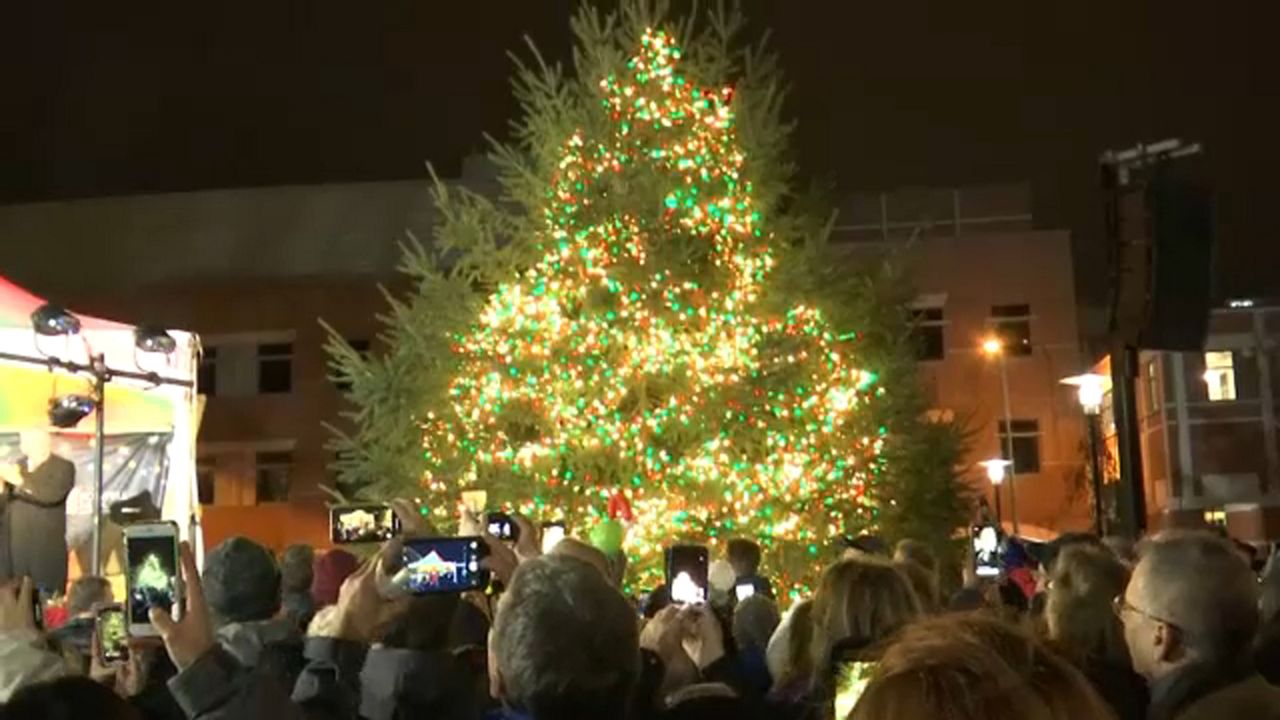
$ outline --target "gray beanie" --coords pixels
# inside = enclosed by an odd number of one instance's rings
[[[205,597],[217,624],[267,620],[274,616],[280,606],[280,574],[272,553],[266,548],[246,538],[237,536],[226,539],[206,554],[202,578]]]

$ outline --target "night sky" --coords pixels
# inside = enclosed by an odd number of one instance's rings
[[[1223,294],[1280,293],[1280,256],[1272,229],[1277,195],[1280,48],[1278,3],[1086,0],[1070,3],[935,0],[745,2],[755,28],[770,27],[793,86],[791,107],[800,124],[796,145],[805,174],[835,179],[846,190],[1030,179],[1040,226],[1069,226],[1077,236],[1077,263],[1095,267],[1103,258],[1095,163],[1099,150],[1177,135],[1205,143],[1216,193],[1220,246],[1219,272]],[[449,171],[461,155],[482,147],[481,132],[502,132],[516,109],[509,93],[507,50],[519,50],[525,32],[551,57],[567,58],[569,0],[443,2],[436,0],[174,3],[42,0],[6,3],[0,21],[0,202],[251,185],[421,177],[426,159]],[[1104,276],[1080,272],[1086,297],[1103,297]]]

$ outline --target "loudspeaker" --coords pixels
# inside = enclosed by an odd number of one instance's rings
[[[1108,191],[1106,217],[1112,252],[1112,281],[1111,336],[1128,346],[1171,351],[1202,351],[1212,302],[1214,247],[1211,192],[1199,179],[1202,162],[1198,157],[1159,160],[1120,172],[1104,166],[1104,184]]]
[[[1153,271],[1151,275],[1150,305],[1146,324],[1139,336],[1139,347],[1175,351],[1198,351],[1203,349],[1207,332],[1211,298],[1214,251],[1213,246],[1212,206],[1209,191],[1186,178],[1177,177],[1170,167],[1158,171],[1146,188],[1149,223],[1151,227]]]

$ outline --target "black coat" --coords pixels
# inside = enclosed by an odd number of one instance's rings
[[[21,470],[24,480],[22,487],[10,486],[5,511],[10,559],[10,571],[13,577],[31,576],[35,586],[49,593],[64,593],[67,579],[66,498],[74,486],[75,466],[67,460],[57,456],[51,456],[34,470]]]

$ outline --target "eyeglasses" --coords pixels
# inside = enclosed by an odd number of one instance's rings
[[[1123,594],[1115,597],[1112,602],[1113,613],[1123,622],[1125,612],[1132,612],[1151,620],[1162,623],[1174,628],[1179,627],[1174,623],[1154,615],[1135,606],[1128,602]]]

